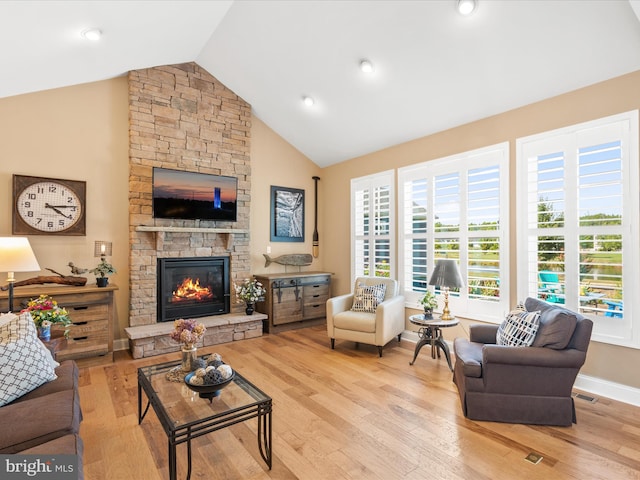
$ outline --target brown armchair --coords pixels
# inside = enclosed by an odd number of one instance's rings
[[[524,304],[528,311],[540,311],[540,325],[532,347],[516,347],[496,345],[497,325],[480,324],[471,326],[469,330],[470,339],[458,338],[454,340],[455,359],[454,380],[457,386],[463,411],[466,417],[476,420],[531,424],[569,426],[576,422],[575,409],[571,391],[580,368],[584,364],[594,322],[579,314],[529,297]]]

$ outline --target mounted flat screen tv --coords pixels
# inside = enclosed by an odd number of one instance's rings
[[[237,178],[234,177],[184,171],[154,167],[153,172],[153,218],[205,220],[237,221]]]

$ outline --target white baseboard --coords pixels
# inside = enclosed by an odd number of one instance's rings
[[[578,374],[574,387],[578,389],[589,393],[592,395],[605,397],[636,406],[640,406],[640,389],[598,378],[582,374]],[[411,331],[405,331],[402,335],[402,339],[415,343],[419,340],[417,332]],[[448,341],[447,342],[453,357],[453,347],[452,342]]]

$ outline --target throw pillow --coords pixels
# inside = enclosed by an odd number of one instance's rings
[[[531,346],[535,339],[539,326],[540,311],[530,312],[519,310],[512,310],[506,317],[498,329],[495,342],[499,345],[510,346]]]
[[[375,313],[378,305],[383,302],[386,291],[386,284],[380,284],[371,286],[367,286],[363,284],[358,284],[354,293],[354,301],[351,310],[353,311],[362,312]]]
[[[0,328],[0,406],[7,404],[47,382],[57,378],[47,350],[37,336],[36,327],[29,313],[24,313],[8,321],[3,317],[3,324]]]

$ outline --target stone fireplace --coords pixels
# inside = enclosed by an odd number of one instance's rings
[[[228,277],[232,284],[250,276],[249,235],[249,219],[251,195],[250,142],[251,122],[251,107],[194,62],[139,70],[129,72],[130,166],[129,182],[130,304],[128,334],[134,358],[178,350],[179,345],[166,344],[164,340],[173,323],[158,324],[158,296],[156,290],[158,279],[158,259],[221,257],[229,259]],[[154,219],[152,204],[152,167],[159,167],[236,177],[238,181],[237,222]],[[261,317],[254,315],[246,326],[243,306],[230,299],[228,314],[209,317],[203,322],[208,328],[227,326],[224,335],[215,336],[213,331],[205,341],[217,343],[262,335]]]
[[[157,318],[157,322],[166,322],[182,318],[195,318],[214,315],[228,314],[230,310],[229,257],[189,257],[187,258],[158,258]]]

